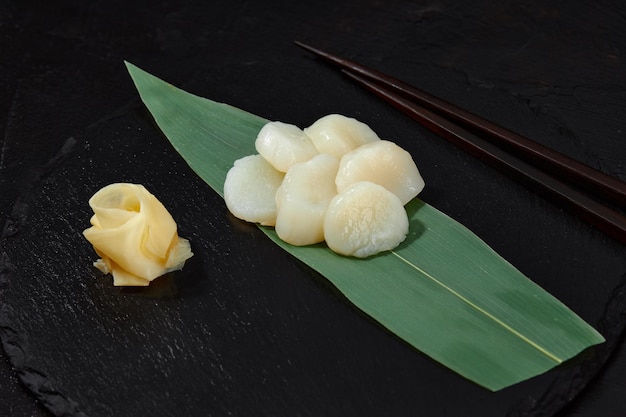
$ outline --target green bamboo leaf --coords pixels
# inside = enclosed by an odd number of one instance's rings
[[[406,206],[410,221],[410,232],[405,242],[393,251],[363,260],[336,255],[322,244],[296,248],[281,241],[272,228],[260,227],[270,239],[294,256],[326,277],[356,306],[417,349],[467,378],[491,390],[498,390],[542,373],[573,357],[589,346],[603,342],[603,337],[564,305],[523,275],[465,227],[419,199],[415,199]],[[195,172],[222,196],[226,173],[236,159],[255,153],[254,139],[266,120],[231,106],[189,94],[127,63],[127,67],[143,101],[166,136]]]

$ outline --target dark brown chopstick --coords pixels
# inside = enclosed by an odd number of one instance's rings
[[[609,202],[613,203],[622,208],[626,208],[626,183],[568,157],[556,151],[506,129],[450,103],[429,94],[415,87],[375,70],[370,69],[355,62],[336,56],[299,42],[294,42],[299,46],[332,63],[344,69],[372,80],[403,95],[416,101],[423,106],[433,111],[484,134],[486,138],[507,147],[516,153],[519,157],[539,166],[549,172],[588,191]]]
[[[609,186],[603,188],[611,191],[608,196],[601,193],[606,198],[623,206],[626,201],[626,184],[557,153],[530,140],[510,132],[490,122],[405,84],[393,79],[381,73],[370,70],[362,66],[297,42],[300,46],[340,65],[351,78],[431,130],[485,162],[526,185],[542,196],[596,227],[622,243],[626,243],[626,216],[601,204],[562,180],[554,177],[552,161],[556,158],[559,167],[556,173],[572,181],[572,175],[567,173],[579,164],[592,172],[586,176],[602,183],[602,176],[609,178]],[[487,140],[472,133],[477,131],[488,135],[495,131],[506,138],[508,149],[500,148],[495,142]],[[410,101],[416,97],[410,89],[414,89],[426,95],[426,99],[416,99],[420,104]],[[520,146],[508,144],[511,140],[516,143],[519,137],[525,141]],[[541,149],[547,149],[550,156],[546,161],[542,156]],[[446,117],[470,127],[471,131],[450,121]],[[585,189],[593,188],[592,183],[587,180]],[[516,157],[506,151],[512,149],[516,151]],[[530,143],[532,157],[527,156]],[[359,75],[364,73],[368,73],[367,79]],[[521,152],[527,160],[519,158]],[[574,185],[581,181],[575,179]],[[478,125],[474,119],[479,119]],[[402,96],[398,94],[398,87]]]

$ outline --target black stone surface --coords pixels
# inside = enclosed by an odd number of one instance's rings
[[[0,123],[1,127],[0,177],[3,229],[0,250],[0,334],[5,352],[0,367],[0,416],[80,415],[230,415],[625,416],[626,348],[624,344],[626,256],[623,247],[431,134],[292,44],[297,39],[381,69],[622,179],[626,179],[626,84],[624,56],[626,9],[617,2],[431,2],[379,1],[231,2],[219,5],[202,2],[48,2],[10,1],[0,4]],[[335,112],[351,115],[368,123],[383,137],[398,141],[413,154],[428,184],[422,198],[471,228],[507,259],[600,330],[608,341],[554,371],[497,393],[488,392],[455,375],[411,349],[355,309],[321,277],[269,244],[257,230],[229,217],[220,198],[194,176],[161,135],[142,106],[123,65],[124,59],[197,94],[223,101],[270,119],[306,126],[322,115]],[[119,289],[90,266],[95,254],[79,234],[89,223],[88,197],[100,187],[114,181],[142,182],[161,199],[177,220],[181,235],[191,239],[195,255],[182,272],[164,277],[147,289]]]

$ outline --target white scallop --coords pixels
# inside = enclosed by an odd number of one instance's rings
[[[273,226],[276,220],[276,206],[275,197],[276,191],[281,184],[285,174],[273,168],[261,155],[250,155],[235,161],[234,166],[228,171],[224,185],[224,200],[231,213],[240,219],[264,225]]]
[[[354,183],[361,181],[369,181],[381,185],[398,196],[403,205],[407,203],[421,192],[424,187],[424,182],[414,161],[408,152],[392,142],[381,140],[363,145],[343,156],[340,162],[340,166],[336,179],[337,190],[340,193]]]
[[[324,223],[324,233],[326,242],[330,249],[342,255],[352,256],[363,258],[394,248],[404,240],[408,232],[408,217],[402,203],[397,196],[380,185],[365,181],[353,184],[335,197],[330,203],[327,210]]]
[[[257,152],[261,155],[276,169],[282,172],[286,172],[294,163],[307,161],[318,153],[310,138],[297,126],[280,122],[268,122],[260,131],[256,139],[255,144]]]
[[[355,119],[336,114],[332,114],[321,118],[304,130],[312,141],[319,153],[325,153],[333,156],[339,159],[346,153],[364,144],[380,140],[377,134],[367,125]]]
[[[337,159],[329,155],[319,154],[308,161],[294,164],[287,172],[283,181],[276,193],[277,215],[275,230],[280,238],[290,244],[299,246],[317,243],[324,240],[323,226],[325,213],[329,203],[336,194],[335,178],[339,164]]]

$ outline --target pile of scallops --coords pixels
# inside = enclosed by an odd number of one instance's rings
[[[259,132],[254,145],[258,153],[237,160],[227,174],[224,186],[224,197],[227,207],[234,216],[246,221],[274,227],[277,234],[282,240],[292,245],[303,246],[325,241],[328,247],[338,254],[363,258],[395,248],[405,239],[409,228],[409,221],[404,206],[424,188],[424,182],[410,154],[394,143],[380,138],[369,126],[355,119],[331,113],[303,130],[294,125],[278,122],[269,122]]]

